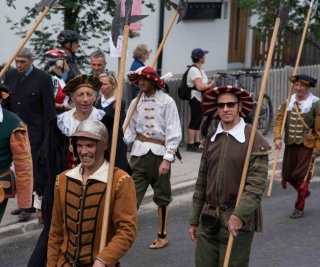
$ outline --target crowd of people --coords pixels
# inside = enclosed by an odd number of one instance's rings
[[[115,72],[107,70],[107,61],[103,51],[97,50],[90,55],[91,73],[81,75],[76,56],[81,38],[74,30],[63,30],[57,37],[58,47],[46,52],[47,64],[44,71],[33,66],[34,57],[30,49],[24,47],[15,58],[16,67],[7,71],[0,89],[0,223],[10,197],[17,193],[17,208],[10,213],[18,216],[20,220],[28,220],[34,212],[43,228],[27,266],[120,266],[119,259],[130,249],[137,235],[137,212],[150,184],[154,192],[153,200],[158,210],[159,227],[155,240],[150,244],[149,249],[160,249],[169,245],[168,226],[169,206],[172,200],[170,177],[172,164],[179,155],[179,147],[182,137],[181,126],[176,102],[165,92],[166,83],[153,68],[144,64],[153,50],[145,44],[139,44],[133,52],[133,62],[127,77],[133,86],[132,99],[127,111],[125,101],[121,100],[119,122],[114,121],[117,101],[118,78]],[[195,256],[195,265],[201,267],[222,266],[230,234],[234,237],[229,267],[248,267],[254,231],[262,231],[262,217],[261,200],[265,189],[268,172],[268,156],[272,147],[258,131],[251,145],[249,141],[253,128],[242,120],[249,114],[254,105],[253,97],[246,90],[229,85],[214,87],[214,80],[208,78],[202,66],[209,51],[197,48],[191,52],[192,65],[187,76],[187,85],[192,88],[190,101],[191,118],[188,128],[188,142],[186,151],[202,153],[192,204],[189,233],[191,240],[196,243]],[[310,194],[307,185],[312,177],[310,167],[320,152],[320,100],[308,90],[316,85],[316,79],[303,74],[290,77],[295,91],[289,103],[283,103],[278,111],[274,131],[274,148],[282,149],[281,127],[285,124],[285,148],[282,186],[287,189],[287,182],[296,190],[298,195],[293,212],[290,217],[294,219],[303,217],[305,200]],[[208,134],[200,147],[200,128],[204,115],[219,122],[215,130]],[[109,177],[111,146],[113,138],[117,138],[113,176]],[[103,236],[102,222],[108,210],[107,236]],[[239,191],[243,171],[248,164],[243,191]],[[118,137],[112,135],[114,124],[119,123]],[[246,151],[252,145],[249,162],[246,162]],[[132,145],[130,161],[127,157],[128,145]],[[111,191],[106,189],[111,182]],[[105,246],[100,247],[104,238]],[[141,91],[141,98],[136,97]]]

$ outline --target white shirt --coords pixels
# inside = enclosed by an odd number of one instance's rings
[[[109,162],[107,162],[106,159],[96,172],[91,175],[90,175],[88,179],[92,179],[97,180],[104,183],[107,183],[108,175],[107,175],[109,172]],[[66,173],[66,176],[83,182],[82,175],[82,165],[81,163]]]
[[[208,78],[204,70],[202,69],[200,70],[196,67],[191,67],[188,73],[187,78],[187,84],[189,87],[193,87],[195,84],[194,85],[194,80],[201,77],[203,85],[208,83]],[[200,101],[201,103],[202,97],[201,91],[197,90],[192,90],[191,93],[191,100],[194,96],[198,101]]]
[[[3,113],[1,104],[1,100],[0,103],[0,121],[2,124],[3,120]],[[1,93],[1,92],[0,91],[0,93]]]
[[[57,125],[63,134],[69,137],[73,134],[77,127],[80,123],[74,116],[74,114],[76,110],[76,108],[74,108],[69,111],[66,111],[61,114],[57,116]],[[89,119],[101,120],[105,114],[104,110],[97,109],[93,107],[92,111],[88,118]]]
[[[312,104],[318,101],[319,101],[319,97],[314,96],[310,91],[308,97],[308,98],[302,101],[299,101],[299,107],[301,111],[300,113],[302,114],[307,113],[309,112],[312,106]],[[296,94],[293,94],[290,99],[290,102],[287,108],[287,111],[291,111],[293,109],[294,105],[294,104],[297,100],[296,99]]]
[[[101,97],[101,106],[104,108],[108,106],[116,100],[117,99],[113,96],[108,99],[105,98],[103,94]]]
[[[217,134],[224,132],[225,132],[231,135],[240,143],[244,143],[245,141],[245,128],[246,124],[243,119],[244,118],[240,118],[240,122],[230,130],[227,131],[223,130],[222,126],[222,122],[220,121],[217,128],[216,133],[212,136],[211,141],[212,142],[214,142],[216,138]]]
[[[173,161],[174,157],[172,153],[172,149],[175,153],[182,138],[180,121],[178,111],[174,100],[168,95],[161,90],[157,90],[155,96],[148,97],[143,93],[135,111],[134,112],[124,136],[124,142],[128,144],[133,142],[133,146],[131,151],[131,155],[140,156],[147,154],[151,150],[153,154],[163,156],[163,158],[169,161]],[[148,142],[142,142],[136,139],[137,134],[142,134],[147,137],[158,140],[165,141],[165,148],[164,146]],[[137,99],[136,97],[130,104],[127,114],[130,114],[135,102]],[[128,118],[126,116],[125,125]]]

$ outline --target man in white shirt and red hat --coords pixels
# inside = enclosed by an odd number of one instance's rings
[[[154,195],[153,200],[158,207],[159,223],[159,227],[158,236],[150,246],[151,250],[165,247],[169,241],[167,234],[167,226],[169,205],[172,200],[170,179],[171,169],[171,165],[174,161],[178,146],[181,140],[181,129],[178,111],[174,100],[162,90],[165,86],[165,82],[160,78],[154,69],[149,66],[145,66],[127,74],[130,81],[135,84],[139,85],[142,95],[124,134],[124,140],[127,144],[133,143],[131,154],[130,165],[132,169],[136,190],[138,209],[150,183],[154,191]],[[136,97],[131,103],[127,114],[131,113],[137,99]],[[126,120],[130,119],[127,116]]]

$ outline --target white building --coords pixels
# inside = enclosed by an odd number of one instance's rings
[[[174,23],[163,49],[162,62],[162,74],[170,71],[175,74],[180,74],[184,72],[187,65],[191,63],[190,57],[192,49],[200,47],[205,50],[209,50],[204,67],[206,71],[223,70],[237,68],[250,68],[252,55],[252,32],[249,27],[253,18],[247,17],[246,12],[238,9],[236,0],[211,0],[204,1],[192,0],[188,2],[190,8],[193,4],[192,14],[201,18],[190,20],[183,20],[178,24]],[[152,12],[143,5],[142,14],[149,16],[141,21],[142,27],[140,35],[128,41],[128,49],[126,70],[129,70],[132,60],[132,52],[138,43],[147,43],[153,50],[149,60],[145,64],[151,64],[156,53],[158,45],[159,36],[163,35],[166,31],[174,14],[173,10],[169,11],[165,10],[163,18],[163,32],[159,34],[160,16],[160,1],[154,0],[156,11]],[[25,6],[32,7],[41,0],[28,0],[26,1],[15,1],[16,10],[7,6],[5,1],[1,1],[0,6],[2,15],[0,18],[0,40],[2,40],[0,54],[0,63],[6,62],[11,56],[22,41],[10,28],[11,24],[6,24],[5,16],[10,17],[15,22],[19,21],[26,13]],[[52,14],[52,19],[48,20],[44,19],[37,29],[45,27],[57,22],[61,16]],[[107,56],[108,68],[112,70],[118,70],[118,59]],[[213,16],[208,13],[210,9],[214,8],[219,18],[213,19],[202,19],[205,15]],[[106,44],[107,47],[103,47],[104,50],[109,50],[109,44]],[[203,13],[199,10],[204,6]],[[32,21],[29,28],[35,23]],[[26,46],[30,47],[27,42]],[[86,53],[90,54],[91,50]],[[178,0],[174,1],[178,4]]]

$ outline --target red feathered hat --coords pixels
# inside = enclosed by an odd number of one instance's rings
[[[140,76],[145,77],[155,82],[156,87],[160,89],[165,87],[165,83],[164,80],[162,80],[153,68],[149,66],[145,66],[141,67],[135,71],[131,71],[127,73],[127,78],[128,76],[129,81],[137,85],[139,84],[139,78]]]

